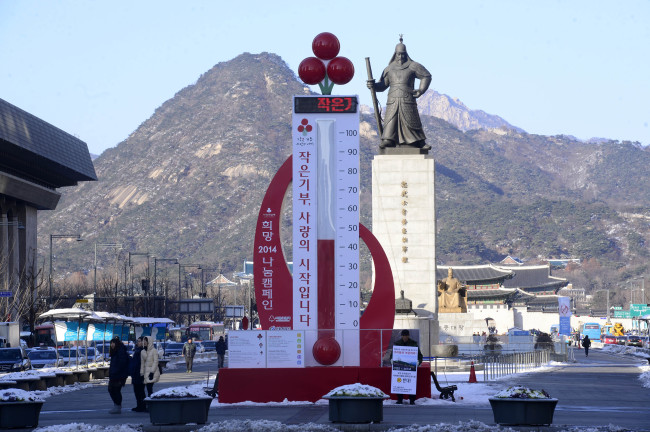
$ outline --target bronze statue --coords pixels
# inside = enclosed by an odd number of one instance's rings
[[[451,267],[448,270],[448,277],[438,282],[438,304],[439,312],[466,312],[466,307],[462,297],[465,291],[465,288],[457,278],[453,277],[453,271]]]
[[[366,85],[370,90],[382,92],[390,88],[387,98],[386,110],[382,132],[381,123],[379,127],[381,138],[380,149],[396,146],[418,148],[428,151],[431,147],[425,141],[426,137],[423,130],[418,111],[416,99],[426,92],[431,82],[431,75],[427,69],[410,58],[400,34],[400,43],[396,46],[394,54],[377,82],[372,79],[370,74]],[[414,87],[416,78],[420,80],[419,87],[416,91]]]

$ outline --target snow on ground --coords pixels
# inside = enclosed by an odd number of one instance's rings
[[[639,378],[642,382],[643,387],[650,388],[650,366],[641,366],[640,368],[642,372],[642,373],[639,377]]]
[[[40,427],[32,431],[35,432],[85,432],[89,431],[98,432],[138,432],[142,431],[140,425],[127,425],[125,424],[121,425],[107,426],[93,425],[82,423],[71,423],[71,424],[47,426],[48,427]]]

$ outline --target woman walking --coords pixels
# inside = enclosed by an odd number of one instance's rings
[[[118,337],[114,337],[110,343],[110,351],[109,349],[110,358],[108,391],[115,406],[108,412],[111,414],[121,414],[122,399],[121,390],[124,386],[129,373],[129,356],[125,347]]]
[[[158,356],[158,352],[153,342],[152,336],[145,336],[143,342],[143,349],[141,353],[141,366],[140,373],[144,378],[144,382],[145,384],[149,398],[153,392],[153,384],[159,381],[160,375]]]

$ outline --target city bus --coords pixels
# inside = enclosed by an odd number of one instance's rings
[[[56,339],[54,326],[51,322],[47,322],[42,324],[35,327],[34,330],[35,337],[34,344],[37,347],[42,345],[55,347],[55,339]]]
[[[189,326],[186,333],[188,338],[191,338],[196,341],[218,340],[220,336],[225,336],[225,328],[223,323],[219,323],[208,321],[198,321]]]
[[[585,336],[589,336],[589,339],[593,341],[600,341],[601,335],[601,324],[593,322],[589,322],[583,324],[580,329],[580,335],[581,341]]]

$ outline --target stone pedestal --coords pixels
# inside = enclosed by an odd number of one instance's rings
[[[402,154],[398,155],[377,155],[372,162],[372,231],[383,247],[391,266],[396,292],[404,291],[406,297],[412,300],[413,309],[421,316],[423,311],[428,311],[431,317],[435,315],[437,299],[435,250],[434,160],[431,156],[416,154]]]

